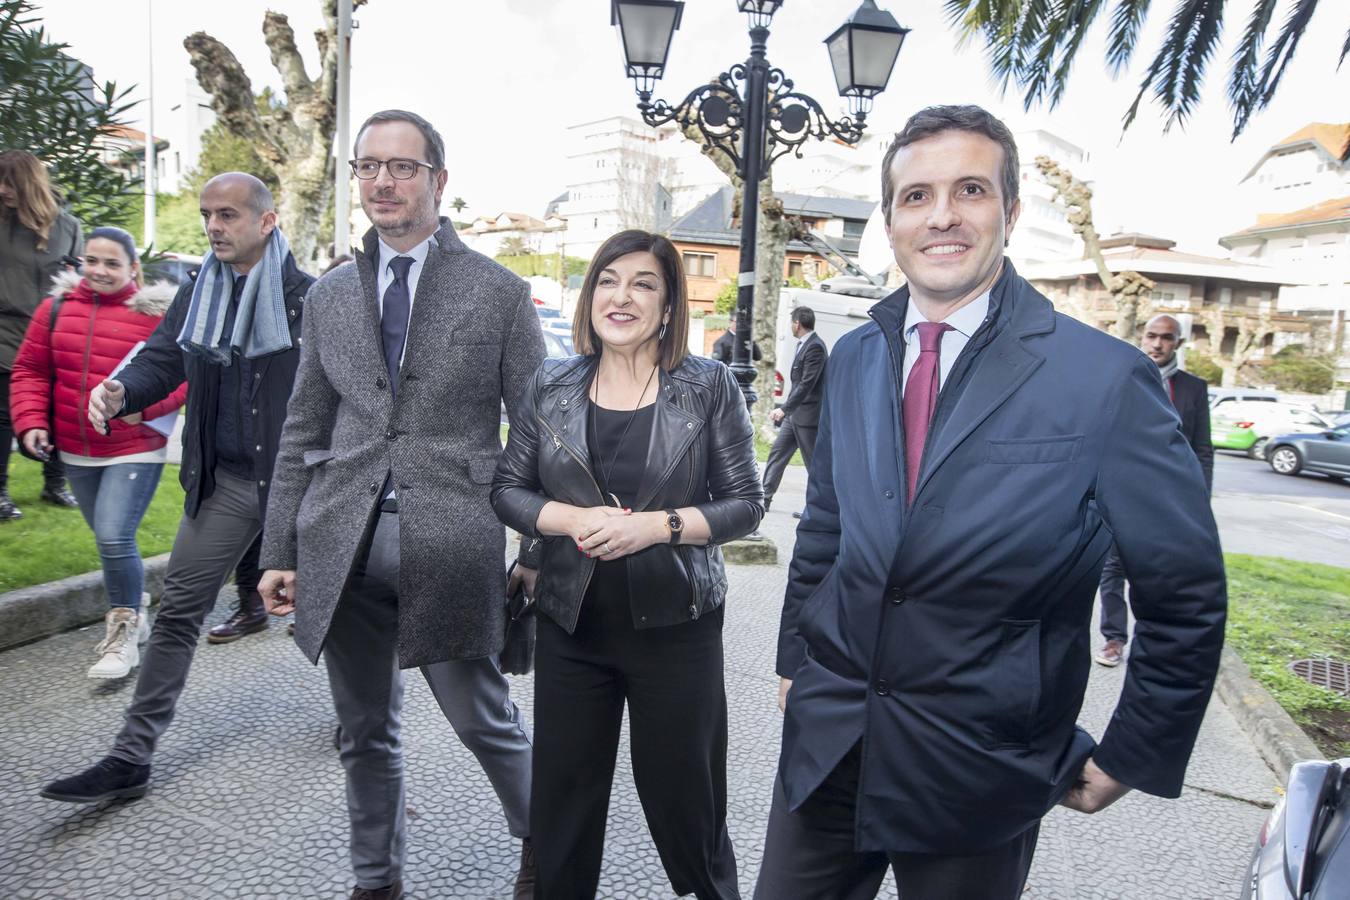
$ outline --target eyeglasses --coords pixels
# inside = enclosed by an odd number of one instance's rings
[[[395,158],[387,160],[380,160],[369,158],[362,158],[348,161],[353,173],[360,180],[372,180],[377,178],[381,167],[387,168],[390,176],[396,180],[409,180],[415,176],[419,167],[424,167],[434,172],[434,167],[427,163],[410,159]]]

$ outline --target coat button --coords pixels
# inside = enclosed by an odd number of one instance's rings
[[[378,389],[386,389],[387,383],[385,379],[381,377],[376,380],[375,384]]]
[[[386,438],[391,441],[397,440],[398,433],[393,429],[389,429],[386,434]]]
[[[895,495],[893,491],[888,489],[884,491],[883,496],[887,499],[893,499]]]
[[[369,486],[369,493],[373,495],[377,494],[379,490],[379,484],[373,481]]]
[[[564,398],[560,400],[560,406],[565,407],[568,405],[568,400]]]
[[[250,413],[255,416],[259,413],[258,412],[257,408],[253,408]]]
[[[266,487],[267,483],[265,480],[261,480],[257,483],[259,487]]]
[[[691,616],[697,615],[698,610],[696,605],[691,603],[689,607],[689,611]]]
[[[890,695],[890,685],[885,679],[878,679],[874,688],[876,695],[884,697]]]
[[[907,598],[901,589],[897,587],[893,587],[887,590],[887,599],[894,605],[898,606],[905,602]]]

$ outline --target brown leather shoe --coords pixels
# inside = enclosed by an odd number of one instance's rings
[[[520,867],[515,884],[513,896],[514,900],[533,900],[536,880],[536,868],[534,854],[530,838],[525,838],[522,842]]]
[[[401,900],[403,893],[401,881],[397,881],[388,886],[376,889],[355,887],[350,896],[350,900]]]
[[[247,599],[242,601],[236,613],[224,622],[210,629],[207,637],[208,643],[219,644],[233,642],[249,634],[264,630],[268,627],[269,618],[260,595],[254,590]]]
[[[1096,656],[1095,661],[1102,666],[1111,667],[1117,667],[1124,659],[1124,642],[1117,640],[1108,640]]]

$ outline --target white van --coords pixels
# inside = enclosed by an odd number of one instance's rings
[[[816,331],[831,352],[836,341],[846,333],[870,321],[868,310],[893,290],[876,286],[862,278],[840,276],[821,283],[818,289],[785,288],[781,291],[776,330],[776,370],[774,404],[781,403],[791,390],[790,372],[796,341],[791,332],[791,311],[798,306],[810,307],[816,315]]]

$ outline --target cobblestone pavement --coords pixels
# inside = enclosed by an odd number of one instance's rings
[[[331,744],[335,722],[323,673],[307,663],[278,625],[264,633],[224,647],[202,643],[176,719],[156,756],[151,793],[141,801],[84,807],[40,800],[36,792],[47,779],[70,773],[99,758],[107,748],[132,687],[131,680],[100,685],[83,677],[99,634],[87,628],[0,653],[0,725],[6,763],[0,770],[0,898],[58,898],[64,900],[345,897],[349,884],[342,774]],[[1275,792],[1275,781],[1222,703],[1213,702],[1180,800],[1166,801],[1133,794],[1095,818],[1057,809],[1044,825],[1026,897],[1050,898],[1236,898],[1248,850]],[[479,767],[453,736],[420,676],[409,677],[404,717],[411,816],[407,895],[411,900],[508,897],[519,848],[510,839],[495,796]],[[734,567],[725,630],[728,691],[731,703],[729,827],[739,856],[742,888],[748,898],[758,869],[780,736],[773,659],[779,609],[803,478],[793,466],[765,529],[780,547],[780,567]],[[646,829],[624,753],[620,754],[600,897],[667,898],[672,896]],[[1100,736],[1122,682],[1124,670],[1095,669],[1081,721]],[[514,679],[515,696],[528,713],[533,709],[530,679]],[[209,624],[228,614],[226,600]]]

